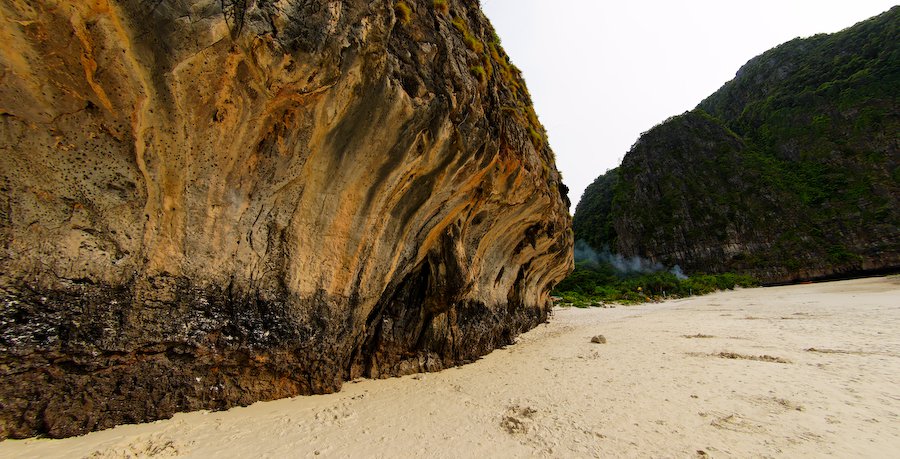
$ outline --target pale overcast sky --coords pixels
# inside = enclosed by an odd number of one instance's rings
[[[548,132],[549,140],[572,200],[572,213],[586,186],[606,170],[617,166],[640,134],[669,117],[691,109],[731,78],[747,60],[792,38],[835,32],[890,9],[895,3],[881,0],[760,0],[749,2],[722,0],[643,0],[621,1],[589,0],[481,0],[482,8],[494,26],[514,64],[522,70],[538,114]]]

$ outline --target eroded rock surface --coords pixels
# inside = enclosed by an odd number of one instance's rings
[[[183,410],[216,409],[279,397],[336,391],[344,380],[437,370],[479,357],[547,318],[549,289],[571,270],[571,235],[565,190],[517,69],[510,64],[475,1],[387,1],[229,0],[117,1],[0,1],[0,244],[0,437],[67,436],[124,423],[163,418]]]

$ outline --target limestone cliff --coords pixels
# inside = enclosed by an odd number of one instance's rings
[[[4,0],[0,2],[0,245],[0,437],[66,436],[125,423],[163,418],[183,410],[216,409],[286,396],[336,391],[344,380],[436,370],[475,359],[547,319],[549,289],[570,271],[572,239],[564,186],[518,70],[510,64],[476,1],[141,0]]]
[[[690,273],[738,272],[752,275],[764,282],[781,282],[900,269],[900,114],[897,103],[897,89],[900,85],[900,6],[839,33],[792,40],[749,61],[732,80],[701,103],[696,110],[672,118],[643,134],[625,157],[621,166],[601,177],[587,189],[577,208],[574,223],[575,235],[598,249],[605,247],[627,256],[638,255],[670,266],[678,264]]]

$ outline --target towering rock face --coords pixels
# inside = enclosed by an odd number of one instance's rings
[[[510,64],[475,1],[271,1],[3,0],[0,4],[0,188],[0,437],[66,436],[123,423],[158,419],[182,410],[222,408],[266,399],[339,390],[343,380],[436,370],[479,357],[547,318],[549,289],[571,270],[571,235],[565,190],[517,69]]]
[[[637,255],[672,266],[678,264],[689,272],[738,272],[750,274],[765,282],[780,282],[900,267],[900,115],[895,95],[900,83],[900,6],[839,33],[791,41],[749,61],[737,74],[736,78],[701,103],[696,110],[672,118],[644,134],[625,157],[620,167],[600,177],[587,189],[576,211],[574,222],[576,236],[598,249],[605,247],[628,256]]]

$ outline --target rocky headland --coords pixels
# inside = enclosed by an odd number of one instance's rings
[[[121,424],[165,418],[179,411],[225,408],[280,397],[338,391],[345,380],[437,370],[476,359],[545,320],[551,306],[547,292],[571,270],[572,237],[566,191],[518,70],[512,65],[475,0],[340,1],[262,1],[10,0],[0,3],[0,313],[0,438],[41,435],[64,437]]]
[[[621,166],[602,175],[588,188],[577,207],[574,222],[575,236],[594,248],[669,266],[678,265],[690,274],[734,272],[751,275],[763,282],[774,283],[888,271],[900,269],[900,114],[897,103],[897,89],[900,85],[900,6],[835,34],[795,39],[750,60],[731,81],[698,105],[697,109],[672,118],[643,134],[624,158]]]

